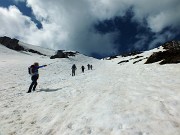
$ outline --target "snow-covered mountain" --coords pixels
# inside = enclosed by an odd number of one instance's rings
[[[159,65],[159,62],[148,64],[144,64],[153,53],[165,49],[161,47],[137,55],[124,57],[118,55],[116,59],[106,60],[99,60],[79,54],[62,59],[51,59],[48,57],[56,51],[38,47],[30,46],[26,44],[20,43],[23,47],[32,49],[42,53],[48,53],[48,55],[40,55],[26,51],[16,51],[0,45],[0,85],[0,135],[89,135],[176,135],[180,135],[180,83],[180,64]],[[47,67],[40,69],[40,77],[38,82],[37,91],[30,93],[26,93],[31,82],[28,72],[28,67],[35,62],[39,62],[40,65],[49,64]],[[75,78],[71,76],[71,65],[77,64],[77,70]],[[93,70],[87,70],[87,64],[93,64]],[[83,64],[86,68],[83,74],[80,68]]]
[[[130,61],[132,62],[133,60],[133,64],[135,64],[141,61],[142,61],[146,64],[152,64],[150,63],[160,62],[158,63],[162,65],[165,64],[171,64],[180,63],[180,41],[169,41],[171,42],[167,42],[161,46],[157,48],[153,49],[149,51],[141,52],[134,52],[127,54],[119,56],[114,56],[106,58],[104,59],[109,60],[115,59],[119,61],[119,59],[123,58],[123,60],[119,62],[118,63],[118,64],[130,62]],[[144,61],[145,60],[147,61]]]
[[[21,52],[25,52],[29,53],[30,52],[36,54],[45,56],[49,56],[51,59],[60,58],[68,58],[70,56],[74,56],[79,53],[78,52],[72,51],[58,50],[56,51],[51,49],[39,47],[40,46],[29,45],[31,44],[24,43],[16,39],[12,39],[9,37],[3,36],[5,37],[0,37],[0,44],[1,44],[6,47],[13,50]]]

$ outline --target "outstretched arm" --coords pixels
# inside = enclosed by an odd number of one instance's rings
[[[41,65],[43,66],[38,66],[38,69],[41,68],[48,66],[46,65]]]

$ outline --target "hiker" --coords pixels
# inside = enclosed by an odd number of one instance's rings
[[[88,69],[89,71],[90,69],[90,64],[87,65]]]
[[[84,73],[84,71],[85,67],[83,65],[81,68],[83,73]]]
[[[29,73],[31,76],[32,83],[31,84],[27,93],[30,93],[33,87],[33,91],[35,91],[37,85],[37,81],[39,77],[38,69],[41,68],[48,66],[46,65],[39,66],[39,63],[35,62],[34,64],[29,67]]]
[[[91,65],[90,65],[90,66],[91,71],[93,66]]]
[[[75,70],[77,69],[75,64],[73,64],[72,69],[72,76],[75,76]]]

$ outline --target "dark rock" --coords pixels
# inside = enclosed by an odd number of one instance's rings
[[[1,44],[5,46],[10,49],[16,50],[17,51],[21,51],[25,49],[17,43],[20,41],[16,39],[12,39],[8,37],[4,36],[5,37],[0,37],[0,44]]]
[[[176,63],[180,63],[180,43],[175,41],[170,41],[172,42],[168,42],[163,45],[162,45],[165,50],[166,51],[161,52],[163,51],[153,53],[147,60],[145,63],[146,64],[152,63],[160,61],[162,61],[158,64],[167,64]]]
[[[165,54],[164,56],[165,52],[164,54],[161,50],[160,52],[156,52],[151,55],[147,60],[145,63],[146,64],[152,63],[160,61],[164,58]]]
[[[130,60],[137,59],[142,57],[144,56],[136,56],[135,58],[131,58]]]
[[[64,55],[63,50],[58,50],[56,53],[56,55],[60,57],[60,58],[65,56],[65,53]]]
[[[63,52],[68,56],[74,56],[79,52]]]
[[[56,54],[50,57],[50,59],[61,58],[69,58],[69,56],[74,56],[79,52],[66,52],[63,50],[58,50]]]
[[[28,49],[25,51],[28,51],[32,53],[35,53],[40,55],[47,56],[39,52],[32,49]]]
[[[117,57],[117,56],[111,56],[110,59],[118,58]]]
[[[146,58],[142,58],[144,59],[140,59],[138,60],[133,62],[133,64],[135,64],[145,59],[148,59]]]
[[[115,56],[109,56],[111,57],[107,58],[107,60],[111,60],[119,57]]]
[[[171,41],[169,42],[168,42],[163,45],[162,45],[164,49],[169,50],[180,50],[180,42],[178,41]]]
[[[129,60],[124,60],[122,61],[121,61],[117,64],[126,63],[124,62],[129,62]]]
[[[62,56],[56,55],[54,55],[50,57],[50,59],[61,58],[67,58],[69,57],[64,54],[63,56],[61,55]]]
[[[144,56],[137,56],[133,59],[137,59],[142,57]]]
[[[122,54],[124,55],[120,55],[123,57],[132,56],[143,53],[140,51],[131,51],[133,52]]]
[[[15,39],[12,39],[8,37],[4,36],[5,37],[0,37],[0,44],[4,45],[5,46],[10,49],[17,51],[26,51],[34,53],[41,55],[46,56],[46,55],[32,49],[26,49],[22,46],[21,46],[17,43],[19,43],[19,40]]]

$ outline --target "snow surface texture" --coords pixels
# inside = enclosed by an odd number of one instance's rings
[[[49,57],[39,55],[26,52],[17,52],[0,45],[0,85],[0,135],[90,135],[176,135],[180,135],[180,68],[180,64],[166,65],[160,66],[158,63],[145,65],[145,59],[133,65],[133,60],[127,63],[117,64],[120,61],[134,57],[136,56],[126,57],[120,57],[111,61],[103,60],[98,60],[88,57],[79,54],[79,55],[65,59],[49,59]],[[40,75],[36,92],[26,93],[31,82],[27,67],[33,63],[38,61],[41,65],[51,63],[52,64],[40,70]],[[71,68],[72,64],[76,64],[78,69],[75,77],[71,77]],[[81,73],[80,66],[86,65],[85,73]],[[88,63],[93,65],[93,70],[87,70]],[[141,54],[146,57],[154,52],[152,51]]]

